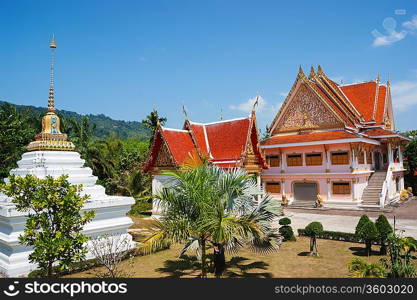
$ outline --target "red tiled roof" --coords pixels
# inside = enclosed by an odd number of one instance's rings
[[[180,165],[187,159],[195,152],[195,148],[193,143],[191,137],[187,131],[180,131],[163,128],[163,134],[167,142],[169,148],[177,164]]]
[[[366,135],[372,138],[374,137],[383,136],[397,136],[398,138],[405,139],[409,139],[393,131],[388,130],[381,128],[370,128],[372,129],[367,129],[361,132],[361,133]]]
[[[202,154],[207,156],[208,155],[208,151],[206,142],[206,138],[205,134],[204,125],[191,123],[190,125],[192,133],[200,150],[201,150]]]
[[[191,154],[197,153],[198,148],[203,155],[208,155],[210,151],[209,161],[223,168],[237,167],[242,160],[245,148],[248,143],[248,138],[250,138],[256,155],[257,155],[261,166],[266,167],[264,160],[258,146],[259,138],[254,124],[255,120],[252,118],[230,120],[204,124],[187,121],[184,125],[184,130],[169,129],[161,127],[156,137],[149,155],[148,161],[144,169],[146,171],[150,170],[155,161],[158,150],[161,146],[164,139],[175,161],[178,166],[182,164],[189,158]],[[252,132],[248,133],[251,128]]]
[[[214,123],[205,125],[209,144],[209,148],[213,158],[225,160],[228,159],[236,159],[240,158],[245,148],[247,141],[250,119],[244,119]]]
[[[316,132],[304,134],[284,135],[278,136],[274,136],[261,142],[261,145],[266,145],[287,144],[297,143],[310,142],[321,141],[343,139],[348,139],[359,138],[356,134],[345,131],[329,131],[325,132]]]
[[[386,86],[381,85],[379,86],[378,95],[378,101],[376,111],[376,116],[375,118],[376,124],[382,124],[383,122],[385,106],[385,102],[386,94],[387,89]]]
[[[378,90],[378,96],[376,98],[377,84],[374,80],[369,82],[340,86],[340,87],[345,94],[353,104],[357,110],[361,113],[367,123],[368,122],[374,121],[378,124],[382,124],[384,111],[385,107],[385,100],[387,87],[383,85],[379,85]],[[374,120],[374,113],[375,101],[377,98],[377,103]]]

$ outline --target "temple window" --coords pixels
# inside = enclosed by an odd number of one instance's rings
[[[351,193],[351,189],[350,184],[349,182],[333,182],[332,184],[332,188],[333,194],[349,194]]]
[[[278,155],[271,155],[266,157],[267,163],[270,167],[279,167],[280,165],[280,160]]]
[[[365,162],[365,156],[363,151],[359,151],[358,156],[358,163],[360,164],[364,164]]]
[[[266,185],[266,192],[269,193],[277,193],[277,194],[281,192],[280,183],[278,182],[267,182]]]
[[[349,157],[348,152],[335,152],[331,153],[331,161],[333,165],[344,165],[349,164]]]
[[[367,157],[366,155],[367,159],[366,157],[367,163],[368,164],[372,164],[372,153],[371,151],[367,151],[366,153]]]
[[[387,155],[386,153],[383,153],[383,163],[386,164],[388,160]]]
[[[287,155],[287,166],[301,166],[303,165],[302,160],[302,155],[300,154],[289,154],[291,155]]]
[[[310,154],[306,154],[306,165],[310,166],[321,165],[322,165],[322,154],[320,153],[308,153]]]

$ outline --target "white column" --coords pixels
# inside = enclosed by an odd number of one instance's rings
[[[331,155],[329,150],[326,150],[326,172],[330,172],[330,165]]]
[[[259,189],[259,193],[260,192],[262,191],[262,187],[261,178],[260,174],[255,175],[257,176],[257,185]],[[257,198],[258,202],[258,204],[260,203],[262,199],[261,194],[259,194]]]
[[[285,173],[286,169],[286,162],[285,155],[282,151],[281,154],[281,173]]]
[[[351,160],[351,165],[352,171],[357,168],[357,159],[356,154],[354,149],[351,149],[351,154],[352,152],[351,158],[352,162]]]
[[[387,147],[388,149],[388,163],[391,164],[393,163],[393,153],[391,145],[391,143],[388,143]]]
[[[398,150],[399,160],[400,166],[403,167],[403,156],[401,146],[398,146]]]
[[[331,180],[329,179],[327,179],[327,200],[328,202],[331,198]]]
[[[352,178],[351,188],[352,196],[352,200],[354,201],[358,200],[356,198],[356,190],[355,192],[356,180],[357,180],[355,177],[353,180]]]
[[[282,178],[281,183],[281,194],[284,195],[285,195],[285,182]]]

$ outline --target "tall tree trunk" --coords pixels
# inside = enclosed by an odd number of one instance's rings
[[[387,249],[386,242],[385,240],[381,240],[381,242],[380,255],[386,255],[387,253]]]
[[[366,241],[366,250],[367,256],[370,256],[371,254],[371,247],[372,245],[370,241]]]
[[[202,275],[201,273],[202,278],[206,278],[207,277],[206,264],[206,241],[204,237],[201,237],[201,269]]]
[[[226,264],[225,263],[225,255],[224,248],[223,244],[217,243],[215,244],[214,245],[214,268],[215,276],[219,278],[220,277],[221,277],[225,269]]]
[[[314,238],[312,237],[310,237],[310,255],[313,255],[313,251],[314,243],[313,242]]]

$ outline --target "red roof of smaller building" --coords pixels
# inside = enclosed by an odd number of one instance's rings
[[[172,155],[178,165],[183,164],[185,160],[189,158],[195,152],[195,148],[192,139],[187,131],[181,131],[163,128],[163,134],[165,138]]]
[[[396,132],[389,130],[381,128],[369,128],[371,129],[366,129],[363,131],[361,133],[366,135],[372,138],[384,137],[389,136],[394,136],[403,139],[407,140],[409,139]]]

